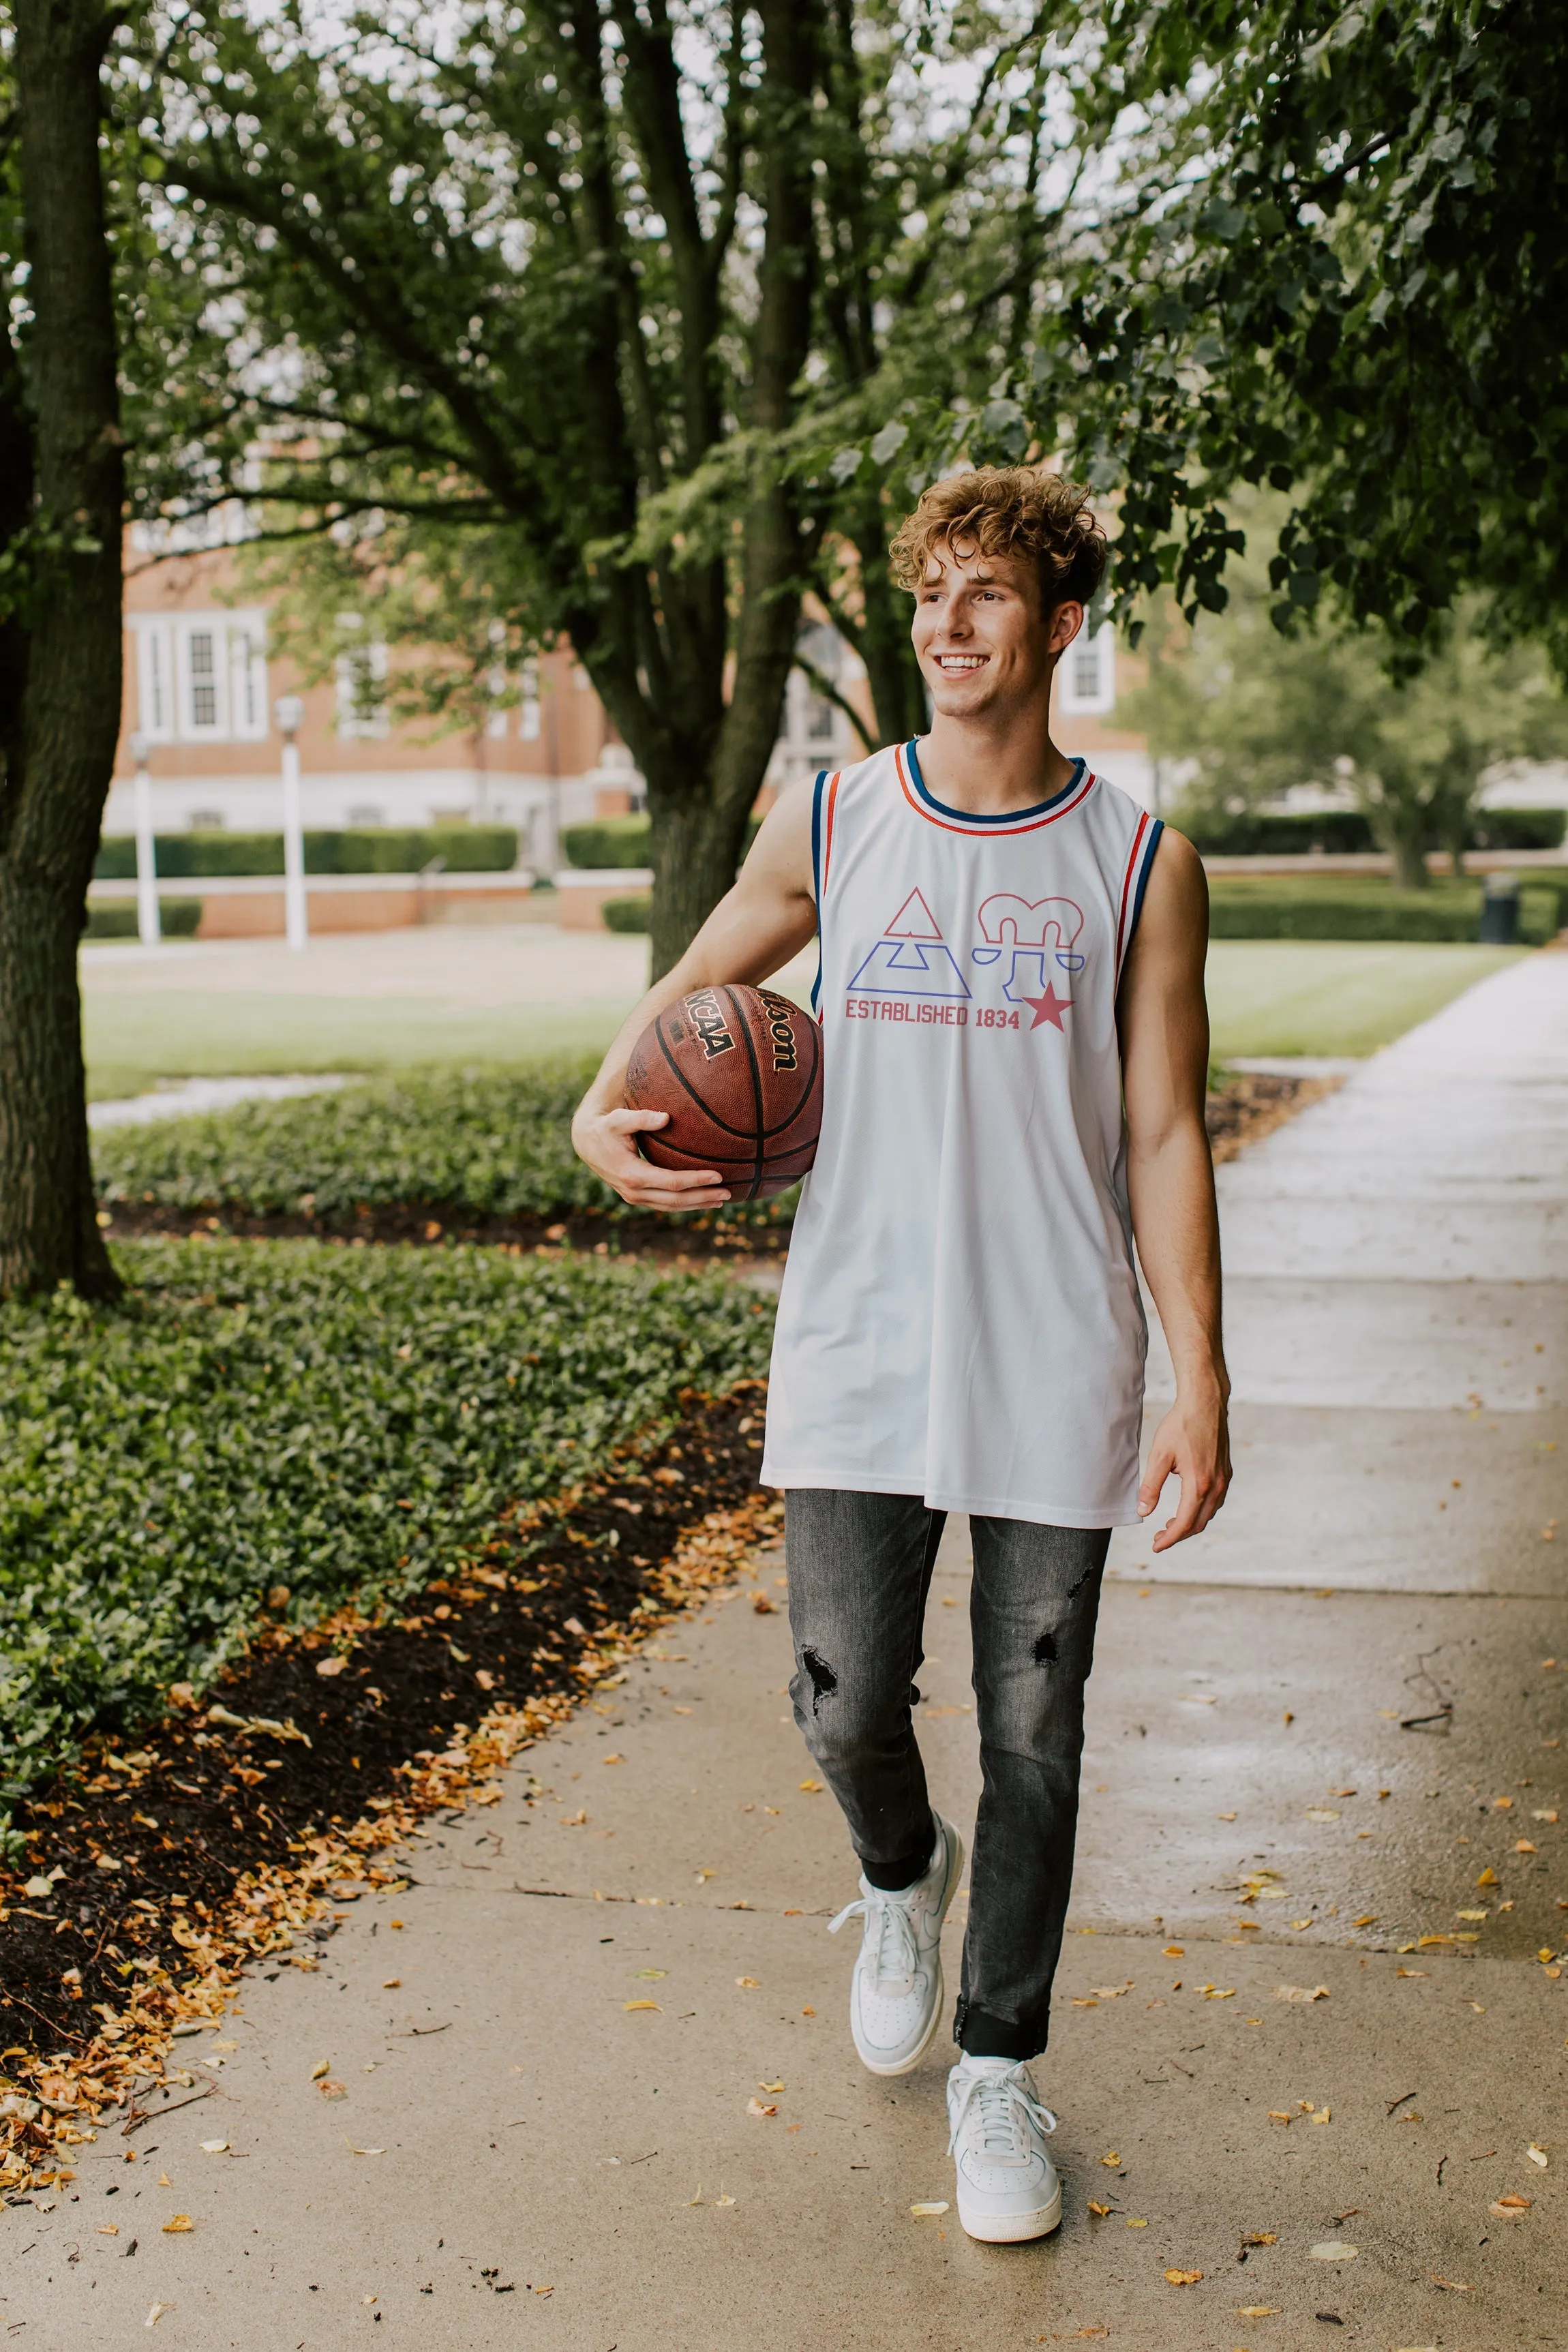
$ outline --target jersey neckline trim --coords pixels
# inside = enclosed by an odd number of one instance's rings
[[[920,767],[917,739],[903,745],[895,748],[895,762],[905,797],[917,813],[947,829],[984,835],[1035,829],[1068,814],[1086,798],[1097,780],[1081,756],[1075,759],[1069,781],[1058,793],[1027,808],[991,816],[955,809],[936,800],[926,785]]]

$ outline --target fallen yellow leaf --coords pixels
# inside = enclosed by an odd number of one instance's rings
[[[798,1784],[799,1788],[803,1792],[811,1793],[816,1793],[821,1792],[823,1784],[814,1779],[807,1778]]]
[[[1164,2278],[1173,2285],[1183,2286],[1198,2283],[1203,2279],[1204,2273],[1199,2270],[1184,2270],[1171,2268],[1164,2272]]]
[[[1184,1948],[1177,1944],[1170,1944],[1163,1948],[1163,1955],[1167,1958],[1177,1958],[1185,1956]]]
[[[1110,2212],[1110,2207],[1095,2200],[1089,2200],[1087,2208],[1090,2213],[1100,2218],[1106,2218]]]
[[[195,2228],[192,2218],[185,2214],[176,2214],[162,2225],[163,2234],[174,2234],[189,2232]]]
[[[1530,2160],[1541,2168],[1547,2168],[1549,2162],[1547,2153],[1536,2144],[1531,2143],[1527,2148],[1527,2156]]]
[[[758,2087],[765,2093],[771,2095],[782,2094],[785,2088],[785,2083],[782,2079],[773,2083],[760,2082]]]
[[[933,2200],[912,2203],[910,2209],[911,2215],[918,2218],[937,2217],[946,2213],[950,2209],[947,2200]]]
[[[203,2152],[213,2153],[228,2152],[230,2145],[226,2139],[213,2139],[200,2143]]]
[[[401,1979],[394,1977],[382,1980],[382,1989],[401,1989]]]
[[[1121,2160],[1119,2153],[1113,2151],[1108,2153],[1101,2158],[1100,2161],[1103,2166],[1110,2168],[1120,2167]]]
[[[119,2234],[118,2225],[110,2224],[98,2225],[97,2233],[113,2237]]]
[[[626,2001],[623,2005],[624,2011],[646,2011],[662,2013],[661,2005],[650,1999],[644,1998]]]
[[[1242,2242],[1247,2248],[1272,2245],[1278,2242],[1278,2232],[1257,2232],[1245,2235]]]
[[[1310,2003],[1330,1996],[1329,1988],[1321,1985],[1312,1988],[1278,1984],[1274,1989],[1275,1997],[1287,2002],[1299,2003]]]
[[[776,2116],[778,2111],[775,2104],[764,2104],[753,2096],[748,2102],[747,2113],[752,2116],[763,2117]]]
[[[1149,2226],[1147,2220],[1140,2217],[1124,2217],[1126,2226],[1135,2229],[1143,2229]]]
[[[760,1980],[752,1976],[740,1976],[733,1980],[738,1989],[760,1989]]]
[[[1256,2305],[1248,2306],[1238,2307],[1237,2315],[1248,2318],[1258,2318],[1274,2315],[1279,2315],[1280,2307]]]

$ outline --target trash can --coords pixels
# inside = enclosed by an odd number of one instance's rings
[[[1520,914],[1520,889],[1516,877],[1504,874],[1491,874],[1486,877],[1479,919],[1479,940],[1481,943],[1511,945],[1517,943]]]

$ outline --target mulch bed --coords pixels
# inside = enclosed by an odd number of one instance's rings
[[[426,1588],[407,1612],[369,1620],[347,1609],[307,1633],[263,1621],[246,1655],[201,1697],[176,1685],[170,1717],[137,1736],[97,1738],[80,1764],[17,1811],[29,1847],[21,1873],[0,1875],[0,2192],[11,2196],[69,2178],[71,2149],[112,2105],[130,2104],[126,2130],[135,2129],[145,2086],[161,2080],[177,2021],[218,2017],[246,1961],[313,1967],[312,1950],[332,1931],[329,1889],[400,1883],[386,1850],[423,1812],[500,1795],[492,1772],[599,1688],[617,1682],[636,1644],[727,1580],[780,1517],[779,1502],[756,1486],[764,1391],[750,1382],[721,1401],[689,1397],[673,1434],[554,1506],[518,1515],[474,1568]]]
[[[250,1239],[311,1237],[331,1241],[433,1245],[454,1242],[545,1253],[563,1247],[669,1260],[673,1265],[784,1256],[791,1235],[788,1223],[734,1224],[700,1217],[679,1224],[659,1216],[614,1218],[584,1213],[563,1221],[477,1216],[470,1209],[441,1203],[363,1206],[346,1218],[330,1220],[297,1215],[253,1215],[229,1208],[221,1213],[116,1202],[107,1228],[110,1237],[216,1234]],[[1206,1098],[1205,1121],[1216,1160],[1226,1160],[1333,1087],[1337,1082],[1236,1073]]]
[[[1227,1160],[1284,1123],[1312,1102],[1337,1089],[1339,1078],[1310,1079],[1250,1073],[1232,1073],[1220,1089],[1208,1094],[1205,1109],[1205,1122],[1215,1163]]]

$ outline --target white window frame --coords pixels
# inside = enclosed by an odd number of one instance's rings
[[[258,741],[266,740],[269,731],[268,666],[265,652],[266,636],[264,614],[231,616],[228,634],[232,739],[237,741]]]
[[[537,660],[531,658],[524,662],[521,672],[518,730],[520,740],[538,741],[542,735],[542,709],[540,695],[540,671]]]
[[[237,613],[226,609],[166,615],[130,615],[127,623],[133,637],[139,729],[153,743],[266,740],[269,729],[265,614],[258,608]],[[204,635],[212,638],[212,671],[197,675],[193,659],[194,640]],[[214,717],[208,721],[197,721],[193,705],[196,686],[211,684]]]
[[[164,621],[133,623],[138,690],[138,719],[140,730],[152,743],[167,743],[175,740],[174,667],[173,625]]]
[[[336,730],[340,740],[351,741],[385,739],[390,730],[390,719],[384,706],[364,713],[361,707],[361,677],[367,677],[374,685],[383,685],[388,674],[388,647],[383,640],[370,640],[339,655],[334,665],[337,688]]]
[[[1089,715],[1109,713],[1115,704],[1115,635],[1108,621],[1090,632],[1087,625],[1063,655],[1059,670],[1060,707],[1064,714]],[[1080,666],[1086,666],[1086,657],[1091,657],[1096,667],[1092,689],[1080,683]]]

